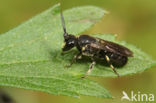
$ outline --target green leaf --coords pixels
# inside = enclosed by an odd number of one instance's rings
[[[108,91],[99,85],[95,82],[88,79],[81,79],[80,77],[84,75],[88,69],[90,62],[88,59],[80,60],[67,69],[65,66],[70,63],[73,57],[78,51],[74,49],[61,56],[61,45],[63,42],[63,32],[61,24],[60,15],[59,5],[55,5],[55,6],[40,14],[36,16],[12,30],[8,32],[1,35],[0,36],[0,83],[1,86],[5,86],[21,88],[41,91],[57,95],[64,95],[76,97],[80,95],[94,96],[101,97],[110,98],[112,97]],[[65,19],[67,31],[72,34],[79,34],[87,29],[97,22],[98,20],[102,18],[105,13],[105,11],[100,8],[91,6],[86,6],[82,7],[79,7],[67,10],[63,12]],[[113,41],[125,46],[132,50],[134,53],[134,57],[130,58],[128,62],[124,67],[117,69],[118,73],[122,76],[141,72],[147,69],[156,64],[156,62],[153,60],[146,54],[132,45],[122,42],[116,41],[113,35],[106,34],[104,35],[100,34],[96,34],[95,37],[99,37],[103,39]],[[101,64],[97,63],[97,64],[93,70],[90,74],[92,76],[116,77],[112,69]]]
[[[57,95],[63,95],[72,96],[76,97],[80,95],[95,96],[99,97],[112,98],[109,92],[95,82],[88,79],[82,79],[78,76],[72,75],[75,73],[69,69],[64,68],[64,64],[66,64],[65,58],[61,57],[60,52],[61,54],[61,45],[63,42],[63,32],[61,24],[59,5],[55,5],[55,6],[40,14],[34,17],[28,21],[13,29],[8,32],[1,35],[0,36],[0,85],[5,86],[21,88],[41,91]],[[85,6],[83,7],[79,7],[64,11],[63,13],[65,18],[67,29],[70,33],[75,34],[81,33],[90,27],[103,17],[105,11],[100,8],[91,6]],[[70,58],[74,55],[71,54]]]

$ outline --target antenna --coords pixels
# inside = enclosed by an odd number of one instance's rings
[[[68,35],[68,33],[66,31],[65,23],[64,18],[62,12],[63,11],[60,12],[61,16],[62,24],[64,32],[64,37]]]

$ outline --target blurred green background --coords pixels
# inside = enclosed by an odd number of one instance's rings
[[[156,19],[156,0],[65,0],[59,1],[55,0],[0,0],[0,33],[4,33],[13,28],[37,14],[47,9],[60,1],[64,10],[70,8],[77,6],[87,5],[91,5],[98,6],[111,12],[107,15],[98,23],[92,28],[84,33],[109,33],[118,34],[117,40],[124,40],[130,43],[135,45],[153,57],[153,59],[156,59]],[[92,97],[82,96],[79,98],[74,98],[63,96],[56,96],[45,93],[27,90],[3,87],[2,89],[8,93],[17,103],[74,103],[87,103],[85,102],[94,103],[121,103],[122,92],[124,89],[130,96],[130,91],[133,90],[136,94],[139,90],[142,93],[151,93],[156,95],[156,84],[155,80],[156,78],[156,74],[155,76],[156,71],[155,66],[145,72],[131,76],[124,77],[118,78],[94,78],[90,77],[90,79],[96,80],[100,84],[110,91],[115,98],[113,99],[107,99]],[[129,103],[128,101],[124,101],[124,103]]]

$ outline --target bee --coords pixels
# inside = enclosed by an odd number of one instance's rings
[[[68,34],[66,31],[65,23],[64,18],[62,12],[60,13],[61,17],[62,25],[64,33],[64,45],[62,49],[63,53],[65,51],[71,50],[74,46],[75,47],[78,49],[79,53],[73,57],[71,64],[68,66],[70,66],[78,59],[82,58],[82,56],[86,56],[90,58],[92,62],[89,67],[89,69],[86,73],[82,78],[85,78],[91,71],[96,63],[96,58],[107,62],[105,63],[109,63],[108,64],[112,69],[117,76],[120,77],[119,73],[116,71],[115,66],[118,67],[123,66],[127,63],[128,59],[128,57],[133,57],[133,52],[127,48],[123,46],[110,41],[105,40],[95,37],[93,37],[89,35],[83,34],[79,36],[75,36],[71,34]]]

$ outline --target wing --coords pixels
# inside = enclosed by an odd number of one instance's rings
[[[133,52],[127,48],[121,45],[108,41],[97,38],[95,39],[97,39],[96,42],[97,43],[93,43],[89,44],[91,45],[91,47],[103,50],[118,54],[123,56],[132,57],[133,56]]]

